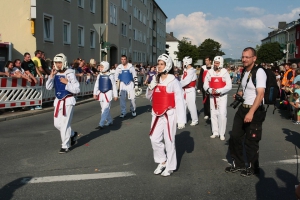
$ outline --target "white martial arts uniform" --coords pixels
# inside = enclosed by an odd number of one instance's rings
[[[94,90],[93,94],[98,96],[98,101],[100,101],[100,105],[102,110],[101,113],[101,118],[98,125],[103,127],[106,121],[110,124],[113,122],[110,112],[111,101],[113,97],[118,97],[115,79],[113,74],[109,73],[104,74],[100,73],[97,77],[97,79],[94,86]],[[99,79],[101,75],[105,75],[109,76],[109,81],[111,81],[112,85],[112,89],[104,93],[101,93],[99,89]]]
[[[129,70],[133,77],[132,81],[126,85],[125,83],[120,80],[119,91],[120,89],[120,100],[121,114],[122,114],[126,115],[127,111],[126,110],[126,97],[131,100],[130,107],[131,112],[136,110],[135,97],[135,86],[138,86],[137,77],[135,69],[130,63],[127,63],[127,67],[125,69],[124,66],[121,64],[117,66],[115,73],[115,80],[117,81],[119,80],[119,76],[122,72],[124,70]]]
[[[180,82],[182,87],[184,91],[185,104],[189,111],[191,115],[192,122],[198,122],[198,117],[196,103],[196,89],[195,89],[197,77],[196,72],[196,70],[192,67],[188,69],[184,68],[184,73]]]
[[[227,70],[223,68],[218,72],[216,71],[213,68],[208,71],[206,76],[205,79],[203,88],[210,93],[210,103],[211,119],[212,131],[213,135],[219,136],[223,136],[225,137],[226,126],[227,122],[227,92],[229,92],[232,88],[232,83],[230,77],[230,76]],[[217,89],[217,91],[215,91],[221,95],[216,97],[215,97],[211,94],[213,88],[210,87],[211,82],[210,84],[212,78],[216,77],[215,78],[221,77],[221,79],[225,84],[225,86],[221,88]],[[216,102],[216,108],[215,105],[215,100]]]
[[[73,110],[76,103],[74,96],[70,96],[72,97],[69,97],[64,100],[59,100],[57,97],[54,102],[54,115],[57,113],[59,115],[56,117],[54,116],[54,125],[60,132],[62,143],[62,148],[66,149],[70,147],[70,137],[74,135],[74,131],[71,128],[71,123],[73,115]],[[66,84],[65,89],[66,90],[73,94],[76,94],[80,92],[80,87],[79,82],[78,82],[74,73],[74,70],[68,69],[63,73],[57,73],[57,75],[63,75],[68,79],[68,83]],[[52,79],[49,75],[47,82],[46,83],[46,88],[47,90],[51,90],[54,86],[54,80],[55,74]],[[63,112],[65,108],[65,116]],[[64,109],[64,105],[65,103],[65,107]]]
[[[166,92],[170,93],[174,93],[175,101],[175,107],[168,110],[166,112],[168,119],[163,115],[159,116],[156,126],[154,127],[152,135],[150,137],[154,155],[154,161],[157,163],[162,163],[166,161],[166,170],[175,170],[177,166],[176,150],[175,145],[176,123],[181,124],[186,124],[186,115],[183,96],[183,91],[179,81],[175,77],[174,75],[168,74],[167,78],[159,83],[158,86],[163,85],[161,86],[166,86]],[[147,89],[146,94],[146,98],[152,100],[153,91],[159,88],[156,87],[155,86],[154,90]],[[157,115],[155,113],[152,108],[152,115],[151,130]],[[168,121],[169,123],[170,133],[168,130]],[[155,79],[155,77],[152,78]]]

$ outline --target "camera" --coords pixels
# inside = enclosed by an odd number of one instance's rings
[[[238,105],[239,107],[239,104],[244,102],[244,101],[243,97],[238,94],[235,95],[235,99],[230,105],[230,107],[233,107],[235,109]]]

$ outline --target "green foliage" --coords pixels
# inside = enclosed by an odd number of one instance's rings
[[[206,56],[208,56],[212,59],[216,56],[222,56],[226,54],[222,51],[221,50],[221,44],[219,42],[215,41],[214,40],[209,38],[209,39],[204,40],[204,41],[198,48],[200,59],[202,59],[204,60]]]
[[[199,53],[197,48],[196,45],[193,45],[185,39],[179,41],[178,47],[178,51],[174,53],[176,54],[179,61],[182,61],[184,57],[189,56],[191,57],[193,61],[192,65],[197,62],[197,61],[199,58]]]
[[[284,54],[281,50],[281,47],[279,43],[278,42],[274,42],[272,43],[268,43],[261,45],[261,46],[257,52],[257,62],[260,63],[264,62],[265,63],[271,63],[275,61],[279,60],[283,58]]]

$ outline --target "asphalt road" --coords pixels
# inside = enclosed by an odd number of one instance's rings
[[[228,165],[228,141],[235,109],[228,107],[228,121],[225,141],[210,138],[210,124],[203,119],[202,104],[202,97],[197,97],[200,124],[194,127],[188,126],[191,122],[190,117],[186,128],[177,132],[176,141],[178,164],[178,170],[169,177],[164,177],[152,174],[157,165],[154,163],[152,149],[148,135],[150,127],[151,118],[149,101],[142,96],[137,99],[137,117],[133,118],[129,112],[124,120],[119,118],[120,111],[119,102],[113,102],[111,112],[114,119],[114,125],[101,130],[96,130],[100,117],[100,107],[98,102],[92,102],[76,106],[73,119],[72,128],[80,133],[78,143],[69,153],[62,155],[58,153],[61,143],[59,133],[53,126],[53,111],[23,118],[0,122],[0,199],[125,199],[228,199],[232,200],[249,199],[295,199],[294,188],[298,181],[298,153],[300,145],[299,125],[293,125],[291,121],[286,119],[286,113],[276,110],[273,116],[272,111],[273,107],[269,108],[263,127],[263,137],[260,143],[260,152],[261,174],[257,177],[242,177],[238,174],[228,174],[223,171]],[[232,103],[230,97],[228,103]]]

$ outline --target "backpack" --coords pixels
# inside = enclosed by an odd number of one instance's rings
[[[276,105],[276,100],[279,92],[279,88],[277,84],[276,76],[275,76],[274,72],[269,69],[266,69],[260,66],[258,66],[253,68],[251,73],[252,75],[252,81],[255,87],[256,87],[256,73],[259,68],[263,69],[266,74],[267,78],[266,82],[266,86],[264,96],[264,104],[268,105],[267,107],[268,109],[269,105],[274,105],[273,115],[274,113],[276,108],[275,103]]]

